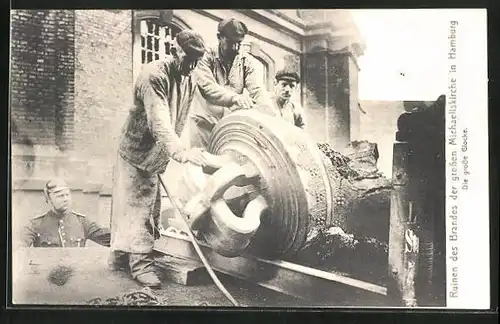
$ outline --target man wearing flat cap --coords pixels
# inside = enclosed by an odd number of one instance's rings
[[[297,88],[300,82],[300,78],[298,73],[292,70],[286,69],[278,71],[275,77],[275,87],[274,100],[280,117],[298,127],[303,129],[305,126],[305,116],[302,108],[299,104],[292,101],[291,99]]]
[[[117,160],[114,171],[113,184],[111,226],[111,253],[108,261],[111,270],[125,270],[142,285],[155,288],[161,286],[153,265],[153,251],[154,239],[159,237],[160,204],[161,198],[159,175],[165,171],[168,163],[171,159],[181,163],[189,162],[203,166],[208,164],[206,156],[209,154],[198,147],[186,148],[181,141],[180,136],[186,124],[196,87],[191,73],[205,52],[205,45],[201,35],[191,30],[185,30],[176,35],[170,55],[163,60],[154,61],[144,66],[136,81],[133,92],[134,102],[124,126],[120,140]]]
[[[198,85],[201,94],[208,103],[197,107],[193,114],[191,126],[191,144],[207,147],[211,131],[218,121],[233,111],[240,109],[256,108],[271,115],[275,115],[274,108],[270,94],[266,90],[261,77],[257,72],[255,58],[248,54],[240,52],[240,46],[248,31],[247,26],[242,22],[235,19],[228,19],[220,22],[218,26],[218,47],[209,49],[201,61],[196,71]],[[245,89],[249,92],[249,97],[243,94]]]
[[[91,240],[97,243],[108,247],[110,243],[110,230],[101,227],[94,222],[90,221],[87,217],[71,210],[71,193],[65,181],[61,179],[53,179],[45,184],[43,192],[47,204],[51,207],[48,212],[31,220],[25,228],[24,226],[21,245],[25,247],[84,247],[87,240]]]

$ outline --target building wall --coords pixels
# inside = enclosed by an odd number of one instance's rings
[[[357,139],[359,135],[359,116],[357,84],[358,69],[348,53],[332,53],[324,49],[320,49],[304,54],[303,84],[304,100],[308,120],[306,130],[312,135],[315,140],[328,142],[333,148],[342,152],[346,148],[350,141]]]
[[[47,207],[42,194],[43,182],[57,173],[58,159],[65,158],[72,161],[66,168],[72,172],[65,175],[69,180],[79,179],[79,184],[72,184],[74,209],[103,225],[109,225],[109,209],[106,198],[100,199],[98,191],[89,192],[82,188],[86,182],[100,183],[107,187],[111,186],[111,172],[116,154],[117,138],[131,103],[132,87],[132,53],[131,10],[60,10],[38,11],[13,11],[12,18],[13,49],[12,56],[12,102],[11,106],[13,151],[12,175],[14,179],[12,197],[13,229],[18,228],[29,219],[46,211]],[[99,213],[102,204],[107,207],[106,213]]]
[[[88,177],[94,181],[102,181],[105,186],[111,186],[111,173],[116,155],[119,134],[125,119],[132,104],[132,89],[133,85],[132,68],[132,12],[128,10],[76,10],[75,15],[75,52],[76,56],[75,65],[75,155],[79,158],[89,161]]]
[[[358,139],[360,135],[360,120],[359,97],[358,85],[359,83],[359,68],[356,61],[350,56],[348,60],[348,67],[349,73],[347,89],[349,96],[350,126],[350,136],[352,141]]]
[[[112,182],[111,176],[116,154],[120,131],[132,103],[133,73],[134,60],[141,60],[133,57],[132,10],[80,10],[74,11],[52,10],[48,11],[14,11],[13,15],[12,100],[13,127],[17,125],[15,139],[24,148],[34,145],[24,138],[31,139],[36,147],[44,144],[65,149],[64,154],[77,161],[86,169],[81,178],[88,182],[97,182],[109,188]],[[217,25],[220,19],[234,17],[245,22],[249,28],[248,42],[256,42],[264,54],[273,59],[272,70],[276,71],[286,66],[300,67],[302,44],[297,35],[287,34],[262,21],[258,21],[234,10],[207,10],[204,15],[195,10],[175,10],[175,17],[189,27],[202,33],[208,44],[216,45]],[[307,129],[316,140],[324,139],[326,130],[324,115],[324,103],[318,103],[313,94],[307,89],[302,93],[298,92],[295,99],[299,101],[303,96],[308,122]],[[76,195],[77,209],[98,219],[101,224],[106,225],[109,218],[110,206],[109,190],[103,190],[96,207],[88,208],[80,200],[91,196]],[[44,205],[40,187],[30,191],[18,191],[17,206],[26,206],[26,199],[37,201],[35,208],[18,208],[21,218],[35,216]],[[42,149],[26,150],[37,160],[48,150]],[[66,150],[65,143],[57,139],[69,140],[71,150]],[[92,195],[93,202],[97,196]]]
[[[73,130],[73,122],[70,117],[74,110],[73,101],[74,82],[72,69],[74,62],[74,10],[13,10],[11,18],[12,25],[11,44],[11,92],[12,142],[32,146],[56,146],[60,149],[65,150],[69,144],[66,140]]]
[[[249,30],[249,35],[245,38],[245,42],[253,43],[257,43],[261,51],[272,60],[271,72],[275,72],[287,66],[292,66],[300,72],[300,55],[301,45],[299,39],[290,35],[285,34],[272,28],[264,23],[255,20],[245,15],[234,10],[206,10],[208,14],[202,14],[193,10],[174,10],[174,15],[181,20],[192,29],[200,32],[209,46],[217,46],[217,27],[220,20],[231,17],[237,18],[246,23]],[[301,94],[299,90],[293,99],[300,103],[301,98]],[[273,41],[279,41],[282,46],[277,46]],[[271,78],[275,77],[272,73]],[[274,90],[270,89],[271,93]]]
[[[32,190],[14,191],[12,198],[12,224],[13,234],[18,235],[21,228],[29,222],[33,218],[41,215],[45,213],[49,210],[49,206],[46,202],[41,189],[35,188]],[[109,209],[104,213],[100,213],[101,204],[106,204],[105,200],[101,201],[99,193],[95,192],[88,192],[81,190],[72,190],[72,209],[87,216],[88,219],[97,222],[100,226],[109,227]]]
[[[43,184],[43,180],[61,172],[66,162],[65,157],[71,149],[74,130],[74,75],[73,71],[74,61],[74,10],[13,10],[11,14],[11,89],[10,101],[11,131],[11,165],[12,189],[21,189],[12,191],[13,222],[37,215],[41,211],[36,202],[31,202],[33,183]]]
[[[360,123],[359,140],[365,140],[377,143],[380,157],[378,163],[378,168],[387,177],[392,178],[392,172],[393,146],[395,139],[395,134],[397,130],[397,120],[404,111],[403,102],[397,101],[360,101],[361,109],[366,113],[360,113]]]
[[[30,145],[44,144],[56,146],[57,135],[64,132],[55,125],[63,125],[66,137],[74,149],[65,153],[73,159],[87,161],[88,167],[83,172],[89,181],[98,181],[110,186],[111,170],[116,153],[118,136],[131,102],[133,81],[132,70],[133,63],[132,50],[133,43],[131,10],[87,10],[67,11],[53,10],[49,11],[14,11],[13,16],[13,97],[12,106],[14,131],[20,134],[13,137],[25,149]],[[262,52],[273,60],[271,71],[276,71],[288,64],[300,69],[300,40],[295,36],[286,34],[239,12],[231,10],[207,10],[208,14],[202,14],[193,10],[175,10],[175,15],[188,26],[201,32],[209,44],[217,44],[216,31],[219,20],[233,16],[246,22],[250,30],[247,42],[257,42]],[[314,114],[314,102],[310,100],[306,106],[306,116]],[[298,92],[294,100],[299,101],[308,94]],[[316,125],[315,118],[309,118],[312,125]],[[38,153],[47,149],[31,149]],[[59,116],[59,123],[57,110],[66,116]],[[311,132],[318,128],[309,126]],[[61,46],[66,46],[65,50],[61,51]],[[316,138],[322,137],[314,133]]]
[[[174,14],[185,21],[191,28],[202,33],[208,44],[216,44],[217,40],[217,24],[221,19],[232,18],[238,19],[247,24],[249,31],[249,38],[258,37],[262,43],[276,42],[282,47],[299,53],[301,49],[301,42],[299,38],[284,33],[274,28],[263,22],[254,19],[236,10],[203,10],[203,14],[200,10],[174,10]]]
[[[309,73],[304,73],[302,80],[303,98],[304,107],[306,110],[307,121],[306,130],[317,141],[327,141],[327,125],[328,119],[326,114],[327,112],[326,105],[327,107],[327,85],[325,81],[327,78],[327,67],[326,58],[323,53],[310,53],[304,63],[304,71],[312,71]]]

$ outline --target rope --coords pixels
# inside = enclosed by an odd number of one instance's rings
[[[85,303],[91,305],[108,306],[106,305],[113,306],[164,306],[168,304],[165,300],[154,295],[150,288],[147,287],[140,290],[129,291],[118,296],[104,299],[99,297],[90,300]]]
[[[177,205],[174,199],[171,199],[172,206],[173,206],[175,211],[180,215],[180,217],[188,229],[187,233],[190,238],[197,253],[208,272],[211,278],[217,287],[231,303],[235,306],[240,306],[237,302],[232,296],[225,288],[216,275],[204,255],[199,246],[197,241],[188,224],[188,223],[180,209]],[[173,197],[169,192],[165,184],[160,176],[158,176],[161,184],[166,193],[168,197]]]

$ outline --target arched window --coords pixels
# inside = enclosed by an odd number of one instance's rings
[[[258,63],[256,67],[258,69],[257,73],[261,76],[263,83],[268,91],[271,91],[273,86],[272,82],[273,78],[274,70],[274,62],[269,55],[268,55],[261,50],[257,43],[252,42],[243,44],[242,50],[250,54],[255,58]]]
[[[181,30],[179,27],[172,24],[166,24],[156,19],[144,19],[140,21],[141,49],[141,64],[145,64],[155,60],[164,59],[166,55],[170,54],[170,47],[172,41]]]
[[[173,16],[173,10],[134,10],[133,15],[133,68],[134,80],[140,70],[142,65],[157,60],[163,59],[166,55],[170,54],[170,50],[171,42],[180,31],[189,27],[185,25],[182,21]]]
[[[256,67],[258,69],[257,71],[261,77],[263,81],[264,85],[266,85],[266,88],[268,88],[268,81],[269,77],[268,75],[269,71],[269,67],[266,62],[261,59],[258,57],[256,57],[258,63]]]

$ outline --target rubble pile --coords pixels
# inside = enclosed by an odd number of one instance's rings
[[[343,224],[342,228],[335,223],[328,226],[316,226],[309,231],[305,245],[293,261],[327,271],[339,271],[359,278],[378,282],[385,278],[387,270],[388,238],[390,207],[390,196],[393,187],[391,181],[382,175],[377,168],[378,152],[376,144],[365,141],[357,141],[350,144],[344,154],[334,150],[328,143],[319,143],[318,147],[328,160],[327,171],[333,186],[334,198],[334,215]]]
[[[390,205],[390,195],[393,188],[391,180],[383,176],[377,169],[378,151],[376,144],[365,141],[352,142],[347,148],[345,155],[335,150],[327,143],[319,143],[318,146],[327,159],[327,172],[333,187],[334,205],[333,211],[335,218],[340,220],[339,224],[329,224],[342,227],[347,232],[359,236],[367,236],[374,237],[381,241],[388,241],[388,225]]]
[[[73,276],[75,270],[71,267],[64,266],[60,265],[58,265],[50,271],[47,280],[52,283],[56,285],[61,286],[65,285],[68,280]]]
[[[322,270],[339,272],[356,278],[370,281],[376,283],[383,283],[386,277],[387,273],[388,244],[371,237],[356,237],[352,234],[348,234],[338,227],[329,227],[331,228],[316,229],[311,232],[307,240],[307,245],[301,250],[293,261]]]

